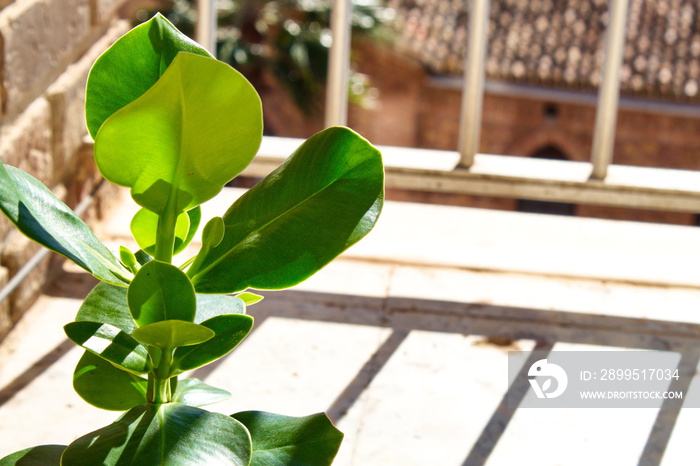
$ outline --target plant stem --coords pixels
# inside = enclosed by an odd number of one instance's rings
[[[173,352],[172,348],[162,351],[156,368],[148,374],[148,386],[147,401],[151,403],[155,403],[159,404],[171,402],[172,398],[170,374]]]
[[[173,252],[175,240],[175,230],[177,218],[175,210],[168,205],[163,213],[159,216],[156,235],[155,254],[155,259],[161,261],[161,262],[172,263]]]

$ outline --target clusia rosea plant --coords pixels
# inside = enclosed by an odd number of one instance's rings
[[[380,152],[349,128],[331,127],[309,138],[280,167],[236,200],[222,216],[211,218],[202,229],[200,252],[176,265],[172,257],[183,251],[197,233],[201,217],[200,205],[218,194],[225,184],[241,172],[255,156],[263,136],[260,98],[245,78],[186,37],[159,15],[124,35],[95,62],[88,79],[86,95],[86,122],[93,139],[96,163],[106,180],[130,189],[131,197],[141,208],[132,220],[131,231],[139,248],[136,252],[123,247],[114,255],[74,213],[37,180],[18,169],[0,164],[0,208],[19,230],[42,245],[70,259],[101,281],[84,300],[74,321],[63,328],[68,337],[86,350],[74,372],[74,388],[85,401],[101,409],[125,411],[116,421],[67,445],[44,445],[19,451],[0,460],[0,464],[75,465],[330,465],[343,437],[323,413],[299,418],[257,411],[240,412],[229,416],[200,408],[228,397],[229,392],[180,375],[224,357],[248,335],[254,322],[245,310],[263,297],[248,290],[280,290],[302,282],[368,233],[377,220],[383,201],[383,168]]]

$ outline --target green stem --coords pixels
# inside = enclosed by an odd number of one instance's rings
[[[163,213],[159,216],[156,235],[155,254],[154,258],[162,262],[172,263],[173,254],[175,239],[175,230],[177,218],[175,210],[168,205]]]
[[[157,366],[148,376],[148,386],[147,401],[151,403],[161,404],[171,402],[172,398],[170,374],[173,353],[173,349],[168,349],[161,352]]]

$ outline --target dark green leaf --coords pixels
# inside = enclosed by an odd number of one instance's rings
[[[304,417],[293,417],[270,413],[255,411],[248,411],[232,415],[247,427],[251,435],[253,444],[253,454],[250,466],[285,466],[294,465],[317,466],[326,466],[331,464],[339,448],[343,438],[343,433],[336,429],[325,414],[321,413]]]
[[[94,138],[104,121],[115,112],[138,98],[155,84],[173,60],[178,52],[184,51],[205,56],[211,56],[204,48],[182,34],[159,13],[148,21],[136,27],[122,37],[100,56],[91,69],[88,79],[86,93],[86,119],[90,134]]]
[[[199,257],[188,271],[197,291],[203,293],[233,293],[247,288],[268,289],[281,289],[296,285],[317,271],[371,230],[377,219],[383,202],[383,167],[379,151],[354,132],[346,128],[334,127],[323,131],[310,138],[281,166],[236,201],[224,215],[225,235],[220,244]]]
[[[231,396],[229,392],[206,384],[195,378],[181,380],[178,382],[176,391],[173,395],[173,402],[195,407],[199,407],[219,402],[227,399]]]
[[[202,366],[222,357],[232,350],[245,338],[252,328],[254,318],[243,314],[234,314],[230,315],[221,315],[202,322],[202,325],[214,331],[216,335],[208,341],[193,347],[185,347],[179,348],[175,351],[174,364],[179,373]]]
[[[128,334],[113,325],[96,322],[73,322],[64,326],[65,333],[73,342],[115,365],[134,374],[140,374],[148,372],[151,367],[147,349]]]
[[[224,185],[246,167],[256,153],[262,139],[262,116],[260,99],[252,86],[242,75],[227,65],[214,59],[182,52],[173,61],[161,78],[143,95],[115,113],[104,122],[95,139],[95,158],[102,174],[109,180],[119,185],[130,187],[133,199],[140,205],[155,213],[174,217],[217,195]]]
[[[250,435],[242,424],[231,417],[176,403],[143,405],[133,408],[112,424],[80,438],[67,447],[62,458],[63,464],[72,466],[115,465],[168,465],[249,466],[251,451]]]
[[[29,448],[19,451],[0,459],[0,466],[60,466],[61,456],[66,447],[63,445],[43,445]]]
[[[214,331],[206,327],[190,322],[179,320],[166,320],[148,324],[133,331],[132,335],[134,339],[146,345],[154,346],[163,350],[171,350],[177,347],[195,345],[205,342],[214,336]]]
[[[137,327],[129,310],[127,304],[127,288],[115,286],[105,283],[99,283],[88,295],[82,304],[76,316],[76,321],[106,323],[114,326],[127,333],[131,333]]]
[[[153,260],[144,265],[139,271],[128,288],[127,299],[129,309],[134,319],[139,326],[143,326],[156,322],[167,320],[179,320],[193,322],[196,310],[196,296],[190,280],[183,272],[173,265]]]
[[[216,316],[228,314],[245,314],[246,308],[244,301],[238,297],[219,295],[207,295],[197,294],[197,309],[196,316],[194,320],[195,323],[201,323]]]
[[[126,285],[132,276],[131,272],[125,269],[114,255],[99,240],[84,222],[39,181],[30,175],[16,168],[0,163],[0,208],[9,219],[23,234],[47,248],[66,257],[102,281],[119,285]]]
[[[76,367],[73,378],[73,387],[80,397],[93,406],[107,410],[124,411],[147,402],[147,380],[118,368],[101,358],[86,350]]]

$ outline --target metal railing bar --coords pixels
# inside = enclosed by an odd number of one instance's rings
[[[348,90],[350,55],[352,0],[334,0],[331,15],[332,44],[330,50],[328,70],[328,79],[324,122],[326,127],[339,125],[343,126],[347,124],[348,100]]]
[[[197,18],[195,32],[196,41],[214,55],[216,55],[216,40],[217,18],[216,0],[197,0]]]
[[[486,79],[484,86],[485,94],[520,97],[557,103],[567,103],[591,106],[597,105],[598,99],[597,92],[578,90],[567,90],[543,87],[532,84],[519,84]],[[629,96],[620,96],[617,107],[621,110],[628,110],[693,118],[700,118],[700,104],[696,103],[678,101],[678,102],[658,100],[650,98]],[[435,87],[461,90],[463,86],[463,79],[459,77],[445,76],[432,76],[427,79],[428,84]]]
[[[29,275],[47,256],[51,252],[47,249],[42,248],[29,259],[17,272],[0,291],[0,303],[4,302]],[[77,216],[81,217],[93,203],[95,195],[105,181],[101,180],[91,193],[84,197],[74,210]]]
[[[605,40],[603,66],[601,77],[601,82],[594,131],[591,158],[593,165],[591,178],[601,180],[606,177],[608,166],[611,162],[614,145],[620,85],[620,72],[622,64],[628,5],[628,0],[610,0],[609,21]]]
[[[490,6],[489,0],[472,0],[469,16],[468,48],[464,70],[464,83],[461,106],[460,131],[458,145],[458,150],[461,156],[460,161],[460,166],[469,167],[473,164],[474,158],[478,151],[480,138],[485,75],[485,67],[486,47],[488,40],[488,21]]]

